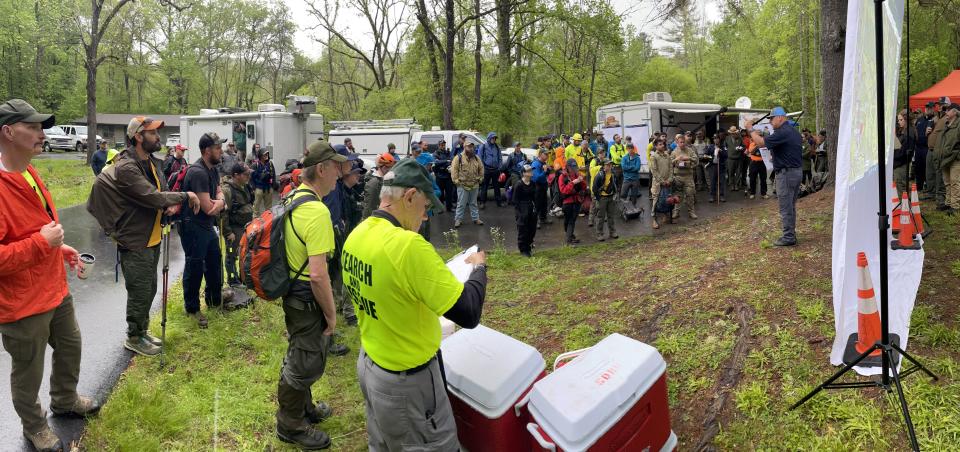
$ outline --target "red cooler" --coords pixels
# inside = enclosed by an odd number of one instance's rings
[[[535,384],[529,398],[529,411],[533,421],[526,427],[533,438],[531,449],[555,451],[671,451],[677,446],[677,436],[671,431],[668,407],[666,376],[666,364],[661,355],[651,346],[618,334],[612,334]]]
[[[461,447],[472,452],[483,451],[529,451],[529,436],[526,429],[529,418],[527,411],[514,406],[527,394],[534,383],[544,376],[545,363],[541,354],[534,348],[513,338],[481,325],[474,329],[462,329],[442,341],[441,346],[448,392],[456,422]]]

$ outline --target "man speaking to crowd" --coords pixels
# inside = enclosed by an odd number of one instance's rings
[[[773,245],[778,246],[794,246],[797,242],[795,227],[796,223],[796,215],[795,204],[798,197],[802,176],[802,138],[795,128],[787,122],[786,111],[781,107],[775,107],[770,114],[771,118],[770,122],[774,130],[772,134],[764,138],[758,131],[754,130],[752,122],[747,122],[746,129],[751,135],[752,140],[760,147],[765,147],[770,150],[772,156],[778,202],[782,225],[783,234]]]
[[[441,331],[438,319],[441,315],[465,328],[473,328],[479,324],[486,288],[486,258],[483,252],[469,256],[467,262],[476,265],[466,283],[459,282],[432,246],[417,233],[429,207],[439,212],[444,207],[433,193],[433,187],[427,171],[413,159],[405,159],[383,177],[380,208],[354,230],[345,242],[342,257],[343,277],[357,311],[362,346],[357,365],[358,376],[365,403],[370,451],[428,450],[451,451],[459,449],[455,423],[442,375],[442,359],[439,353]]]

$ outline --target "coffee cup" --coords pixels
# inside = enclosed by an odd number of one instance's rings
[[[95,264],[95,258],[92,254],[86,253],[80,253],[79,258],[80,264],[77,271],[77,277],[80,279],[85,279],[89,276],[93,269]]]

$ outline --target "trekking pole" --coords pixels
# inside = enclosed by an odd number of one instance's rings
[[[162,296],[161,301],[162,305],[161,324],[161,339],[160,362],[161,369],[165,365],[165,361],[164,357],[166,344],[165,340],[165,336],[167,313],[168,289],[170,240],[169,241],[170,224],[169,219],[165,218],[161,227],[162,255],[163,253],[162,264]]]

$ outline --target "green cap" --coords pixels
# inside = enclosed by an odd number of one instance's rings
[[[382,186],[388,186],[411,187],[419,189],[426,196],[430,203],[429,209],[432,209],[436,213],[442,213],[443,209],[443,205],[434,193],[433,182],[424,166],[420,165],[416,160],[412,158],[402,160],[393,167],[383,178]]]
[[[0,126],[5,125],[12,125],[20,122],[31,123],[41,123],[43,128],[47,129],[51,127],[55,124],[55,117],[51,114],[41,114],[28,103],[21,99],[11,99],[0,105]]]
[[[346,162],[348,158],[340,154],[326,141],[316,141],[309,146],[307,155],[303,161],[303,166],[306,167],[312,166],[325,161],[332,160],[338,162]]]

